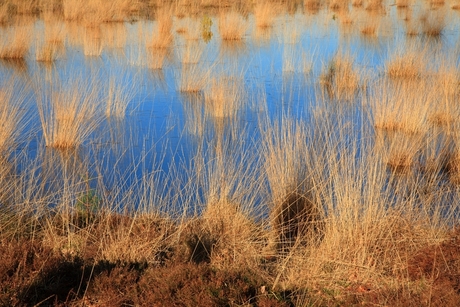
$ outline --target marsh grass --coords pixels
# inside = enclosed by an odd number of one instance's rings
[[[222,118],[234,117],[239,109],[240,109],[245,99],[244,84],[242,76],[236,75],[229,76],[223,75],[219,75],[211,77],[211,83],[209,87],[205,92],[205,109],[207,113],[213,117]]]
[[[43,131],[44,140],[47,146],[62,149],[79,147],[88,138],[98,125],[101,119],[100,104],[96,90],[98,85],[79,79],[74,80],[68,80],[68,84],[57,84],[56,87],[48,88],[36,88],[37,106]]]
[[[109,79],[107,101],[105,112],[106,117],[112,117],[120,119],[125,117],[128,107],[134,98],[136,94],[136,89],[131,85],[136,82],[134,82],[134,78],[130,78],[126,73],[120,73]]]
[[[385,67],[386,72],[390,78],[396,79],[407,80],[411,80],[419,78],[426,72],[426,63],[427,51],[424,51],[424,49],[416,44],[408,45],[405,49],[399,48],[391,55],[386,64]]]
[[[320,223],[323,213],[321,207],[317,204],[311,189],[305,154],[308,150],[308,145],[306,141],[306,127],[301,123],[287,119],[282,122],[271,124],[263,128],[264,134],[263,144],[264,168],[270,188],[271,194],[270,221],[273,231],[272,242],[274,249],[284,254],[288,253],[290,248],[309,237],[318,240],[320,236]]]
[[[384,82],[375,86],[376,91],[370,102],[373,106],[374,117],[374,124],[376,128],[388,131],[401,131],[408,135],[412,135],[424,133],[427,127],[427,120],[433,97],[429,92],[430,84],[426,82],[417,80],[407,84],[393,84]],[[426,90],[419,90],[424,87]]]
[[[210,69],[205,69],[202,65],[196,64],[186,64],[182,66],[180,77],[179,90],[182,92],[189,92],[187,93],[199,92],[203,90],[208,82],[210,75]]]
[[[102,34],[101,29],[99,24],[95,25],[89,25],[84,27],[83,31],[83,48],[85,56],[90,56],[97,57],[101,56],[103,48],[102,43]]]
[[[420,18],[421,26],[423,34],[429,37],[439,37],[442,33],[443,29],[444,29],[446,24],[445,17],[445,12],[440,10],[435,11],[431,11],[423,13]]]
[[[238,41],[243,39],[245,35],[248,28],[248,23],[246,19],[242,15],[235,11],[231,11],[227,13],[222,13],[219,17],[218,27],[221,38],[225,41]]]
[[[24,25],[17,25],[9,28],[5,35],[2,39],[0,43],[0,59],[7,59],[18,60],[25,59],[29,51],[31,40],[31,27]]]
[[[360,86],[360,76],[363,74],[358,72],[354,66],[354,61],[350,55],[343,55],[339,54],[333,58],[326,68],[323,68],[323,71],[320,77],[320,83],[323,89],[331,99],[346,100],[352,100],[355,96]]]
[[[275,19],[279,12],[281,8],[277,3],[260,1],[255,4],[254,11],[254,15],[256,27],[264,29],[272,27],[274,23]]]
[[[184,64],[195,64],[199,63],[202,57],[205,50],[205,46],[199,41],[187,41],[180,54],[181,62]]]

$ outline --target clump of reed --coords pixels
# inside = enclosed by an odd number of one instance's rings
[[[380,11],[384,10],[383,0],[369,0],[365,8],[368,11]]]
[[[426,67],[426,52],[416,44],[407,46],[406,48],[400,48],[396,49],[394,53],[390,56],[389,60],[385,63],[385,70],[388,76],[393,79],[411,80],[415,79],[420,78],[425,71]]]
[[[212,78],[209,88],[205,92],[205,109],[207,113],[216,118],[224,118],[233,117],[236,113],[244,100],[244,85],[243,78],[237,75],[229,76],[222,75]]]
[[[77,79],[67,80],[67,84],[59,84],[46,88],[37,85],[36,89],[37,103],[37,107],[41,123],[46,146],[61,149],[78,148],[94,132],[101,120],[100,104],[97,91],[98,84],[76,78]]]
[[[272,27],[274,23],[274,20],[281,8],[275,3],[271,2],[260,1],[255,4],[254,9],[254,15],[256,27],[264,29]]]
[[[258,252],[266,239],[261,225],[255,222],[262,212],[257,207],[257,200],[261,187],[259,179],[258,156],[250,154],[250,150],[242,139],[228,137],[231,131],[220,131],[218,136],[210,142],[212,146],[199,148],[193,158],[193,168],[188,169],[192,174],[196,174],[195,180],[201,192],[202,198],[195,210],[201,213],[192,222],[192,231],[187,234],[187,243],[194,254],[193,260],[197,262],[203,261],[210,262],[217,267],[232,267],[244,265],[256,265],[262,255]],[[245,165],[239,162],[245,160]]]
[[[231,12],[221,14],[219,17],[218,27],[221,38],[225,41],[235,41],[242,40],[248,28],[248,24],[244,17],[235,11],[229,11]]]
[[[105,113],[106,117],[110,118],[111,117],[120,119],[125,117],[127,109],[129,104],[133,99],[136,93],[136,91],[133,84],[135,84],[134,80],[125,73],[123,73],[110,77],[108,86],[107,105],[106,103]]]
[[[191,93],[195,92],[199,92],[203,90],[208,82],[210,73],[210,69],[206,70],[202,65],[196,64],[184,64],[182,66],[179,83],[179,91]]]
[[[173,28],[172,12],[171,8],[166,7],[164,8],[158,9],[155,15],[156,21],[156,28],[153,34],[152,39],[148,45],[150,49],[151,48],[155,50],[168,49],[171,45],[173,41],[172,26]]]
[[[31,36],[32,32],[30,26],[21,25],[17,25],[9,28],[5,35],[2,39],[0,43],[0,58],[4,59],[21,60],[25,59],[30,48]]]
[[[373,86],[374,90],[370,103],[372,105],[374,125],[378,129],[391,132],[398,131],[402,132],[408,135],[414,135],[426,132],[426,120],[433,101],[432,99],[433,95],[425,89],[431,88],[428,82],[421,80],[416,80],[410,83],[404,83],[396,84],[389,82],[378,83]]]
[[[83,48],[85,56],[92,56],[97,57],[101,55],[103,50],[102,39],[102,34],[100,24],[96,24],[94,25],[88,25],[84,27],[83,40]]]
[[[341,100],[350,100],[354,98],[360,86],[360,75],[354,67],[354,62],[351,56],[343,55],[338,54],[334,57],[329,64],[320,77],[320,83],[330,98],[335,98]]]
[[[319,241],[322,229],[322,208],[317,202],[311,186],[305,153],[308,152],[308,148],[305,125],[300,122],[295,122],[289,119],[285,119],[281,122],[269,123],[267,127],[262,128],[264,132],[262,153],[264,158],[264,170],[271,190],[270,223],[273,230],[272,243],[278,252],[285,256],[293,246]]]
[[[460,3],[457,1],[456,1],[451,5],[451,9],[454,10],[460,10]]]
[[[184,64],[195,64],[199,63],[204,52],[204,47],[202,43],[198,41],[187,41],[185,45],[182,49],[180,55],[181,62]]]
[[[420,19],[422,31],[423,34],[429,37],[433,37],[435,38],[441,36],[442,32],[445,27],[445,13],[439,10],[435,11],[431,11],[423,13]]]
[[[395,3],[397,8],[401,9],[404,8],[408,8],[411,4],[411,0],[397,0]]]
[[[78,21],[82,20],[86,12],[86,8],[87,8],[85,1],[81,0],[63,0],[62,5],[63,9],[63,13],[65,20],[70,21]]]
[[[6,25],[10,20],[12,16],[11,15],[10,8],[8,4],[8,2],[3,2],[5,3],[0,4],[0,25]]]

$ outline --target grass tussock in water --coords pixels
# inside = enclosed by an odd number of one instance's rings
[[[246,32],[248,28],[247,20],[241,15],[235,11],[231,11],[220,15],[218,24],[219,32],[223,41],[238,41],[243,39]]]
[[[95,91],[97,84],[77,78],[69,80],[67,84],[58,84],[49,88],[37,88],[37,107],[42,127],[46,145],[50,147],[66,149],[67,148],[76,148],[82,144],[96,128],[101,119],[101,115],[99,99]]]

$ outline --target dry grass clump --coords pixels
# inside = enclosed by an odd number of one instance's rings
[[[36,60],[39,62],[51,63],[57,59],[60,53],[61,48],[60,48],[54,44],[50,43],[45,43],[37,52],[36,56]]]
[[[320,77],[320,83],[330,98],[335,98],[341,100],[350,100],[354,98],[359,88],[360,79],[359,74],[354,67],[353,59],[349,56],[336,55]]]
[[[90,25],[84,27],[83,47],[85,56],[92,56],[97,57],[101,56],[103,48],[102,41],[102,34],[101,29],[99,24],[95,25]]]
[[[421,81],[413,81],[412,83],[402,84],[394,84],[384,82],[374,85],[375,91],[369,99],[373,109],[373,116],[374,124],[377,129],[384,130],[390,132],[399,131],[409,135],[416,135],[425,132],[427,128],[427,117],[433,101],[432,96],[429,90],[431,88],[429,83]]]
[[[101,118],[100,105],[96,89],[98,84],[78,79],[73,80],[69,80],[67,84],[62,85],[58,83],[56,88],[43,88],[39,87],[36,89],[38,113],[39,114],[46,146],[65,149],[78,147],[88,138],[98,125]]]
[[[64,17],[66,21],[78,21],[82,20],[86,11],[87,6],[85,1],[81,0],[63,0],[62,4]]]
[[[262,231],[258,230],[256,225],[248,216],[247,212],[243,212],[240,206],[225,199],[221,200],[216,199],[207,204],[205,210],[202,215],[202,231],[210,237],[207,239],[213,242],[212,247],[209,251],[210,261],[214,264],[220,266],[235,266],[256,264],[259,256],[257,251],[260,247],[261,243],[256,242],[264,240]],[[259,238],[253,235],[259,233]]]
[[[205,47],[201,42],[197,41],[187,41],[185,45],[181,51],[180,57],[183,64],[195,64],[199,63],[201,59],[205,49]]]
[[[460,10],[460,4],[457,0],[455,4],[454,2],[451,6],[451,9],[454,10]]]
[[[340,12],[347,11],[348,9],[348,4],[349,6],[348,0],[345,1],[341,0],[332,0],[329,5],[329,9],[334,12]]]
[[[129,104],[133,99],[136,93],[136,88],[135,90],[134,84],[136,84],[136,80],[134,78],[130,78],[126,73],[122,73],[111,77],[109,80],[108,89],[107,101],[105,113],[107,117],[121,118],[125,117],[127,109]]]
[[[106,23],[101,26],[103,46],[116,51],[122,50],[126,45],[128,38],[128,33],[125,23]]]
[[[384,11],[384,7],[383,2],[385,1],[381,0],[369,0],[365,8],[368,11],[377,11],[381,12]]]
[[[0,59],[7,59],[18,60],[25,59],[29,50],[31,39],[31,34],[32,32],[30,26],[23,26],[17,25],[9,28],[5,35],[2,39],[0,43]]]
[[[242,40],[248,28],[248,23],[242,15],[235,11],[229,11],[231,12],[221,14],[219,17],[218,29],[222,40],[227,41],[233,41]]]
[[[192,93],[193,92],[199,92],[203,90],[208,82],[209,78],[210,71],[205,69],[202,65],[196,64],[186,64],[182,66],[179,84],[179,91],[184,92]]]
[[[122,22],[129,18],[133,12],[136,12],[139,8],[140,4],[135,2],[124,0],[104,1],[106,0],[94,0],[89,3],[79,0],[63,0],[62,4],[64,19],[68,21],[84,21],[92,25],[99,24],[103,22]]]
[[[377,31],[377,26],[374,22],[370,22],[372,23],[365,24],[361,27],[360,31],[363,35],[368,36],[375,36]]]
[[[12,16],[10,7],[8,2],[3,2],[5,3],[0,4],[0,25],[4,26],[5,25],[9,22]]]
[[[277,15],[280,11],[280,7],[276,3],[270,2],[260,1],[255,4],[254,9],[254,15],[256,27],[264,29],[272,27],[275,19]]]
[[[395,52],[385,64],[385,69],[387,74],[390,78],[397,79],[408,80],[420,78],[425,71],[426,63],[426,56],[423,48],[419,48],[415,45],[413,46],[408,46],[405,50],[404,48],[400,48],[397,50]]]
[[[439,11],[434,11],[426,12],[420,17],[421,25],[423,34],[429,37],[439,37],[442,33],[442,32],[445,27],[445,13],[438,10]]]
[[[305,10],[311,14],[317,14],[321,9],[323,4],[322,1],[318,0],[305,0],[304,2],[304,6]]]
[[[412,3],[411,4],[411,0],[396,0],[395,5],[396,3],[396,7],[400,9],[404,8],[408,8]]]
[[[270,222],[273,230],[272,241],[277,251],[286,254],[292,247],[301,243],[305,243],[320,239],[322,212],[311,191],[307,170],[307,163],[305,153],[309,151],[306,142],[306,127],[301,123],[287,120],[264,128],[263,143],[264,168],[270,188],[271,194]]]
[[[244,84],[242,76],[218,76],[213,78],[212,78],[210,86],[205,92],[205,109],[207,113],[216,118],[224,118],[233,117],[241,106],[244,100]]]
[[[460,110],[459,106],[457,104],[453,103],[460,93],[460,90],[458,86],[460,81],[459,75],[455,68],[448,67],[443,65],[435,75],[434,79],[433,89],[438,93],[435,97],[430,110],[430,115],[428,119],[434,125],[442,128],[446,133],[451,134],[455,131]]]
[[[148,47],[154,50],[154,51],[159,50],[164,50],[169,49],[173,41],[173,35],[171,31],[171,28],[167,27],[169,26],[162,23],[166,22],[170,22],[169,21],[161,19],[158,20],[158,21],[156,30],[154,31],[152,39],[148,45]],[[171,20],[171,24],[172,26],[172,22]]]

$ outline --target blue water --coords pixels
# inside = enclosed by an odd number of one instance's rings
[[[174,42],[162,68],[158,70],[149,69],[147,43],[138,35],[140,26],[149,36],[155,27],[155,21],[142,21],[122,24],[121,29],[126,35],[126,42],[121,48],[103,47],[99,56],[85,56],[84,47],[66,38],[64,54],[50,66],[36,63],[33,43],[27,58],[21,62],[0,61],[0,76],[5,79],[14,75],[25,85],[24,90],[30,92],[24,107],[27,111],[28,124],[18,141],[17,156],[26,154],[22,161],[31,161],[43,158],[44,141],[34,99],[37,90],[44,89],[55,79],[66,80],[78,77],[86,78],[93,77],[101,84],[101,92],[112,76],[121,76],[118,82],[130,85],[133,94],[124,119],[106,118],[76,153],[74,165],[80,163],[86,166],[91,185],[100,189],[101,184],[106,190],[129,189],[149,173],[165,187],[186,184],[188,175],[185,169],[182,173],[185,179],[177,181],[178,172],[193,164],[198,152],[210,153],[218,142],[242,151],[258,151],[261,119],[277,120],[290,117],[308,122],[312,121],[312,110],[327,103],[320,96],[319,75],[339,51],[349,54],[355,59],[355,65],[368,71],[371,82],[381,76],[384,64],[398,46],[407,42],[403,25],[395,7],[389,7],[381,24],[380,35],[365,38],[357,31],[345,35],[333,12],[324,10],[315,15],[303,14],[301,10],[293,15],[280,16],[267,39],[259,40],[254,37],[254,23],[252,14],[248,18],[249,28],[243,41],[229,46],[219,38],[217,17],[213,17],[212,38],[208,43],[201,41],[205,49],[199,65],[218,71],[241,76],[244,81],[245,100],[234,118],[216,119],[207,115],[204,105],[204,93],[180,93],[179,88],[182,65],[177,50],[185,45],[185,39],[174,31]],[[364,130],[372,128],[359,102],[340,107],[340,117],[332,120],[349,121],[352,127],[350,139],[360,138]],[[420,37],[413,38],[433,47],[441,58],[459,44],[458,19],[449,20],[441,38],[435,41]],[[44,23],[38,19],[33,27],[36,34],[44,30]],[[298,31],[298,37],[291,43],[287,34]],[[26,169],[27,165],[20,165],[18,169]],[[54,189],[53,183],[49,183],[49,190]],[[36,167],[38,172],[46,167]],[[198,192],[197,199],[204,197]],[[247,167],[258,166],[256,162]],[[310,65],[308,70],[302,68]]]

